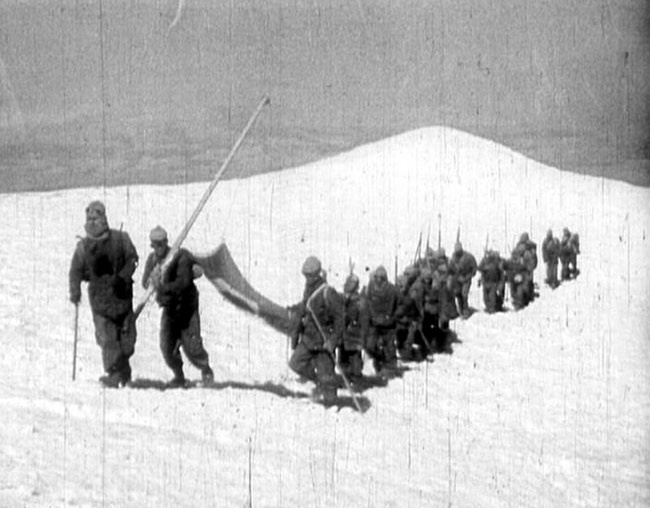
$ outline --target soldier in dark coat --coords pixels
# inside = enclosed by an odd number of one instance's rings
[[[365,347],[369,323],[369,315],[366,301],[359,291],[359,279],[355,274],[350,274],[344,284],[343,306],[344,312],[344,331],[342,344],[339,348],[339,366],[352,383],[361,379],[363,371],[363,358],[362,353]]]
[[[411,288],[418,278],[421,270],[414,266],[410,266],[397,279],[397,286],[399,293],[398,307],[396,313],[396,345],[399,356],[403,361],[418,360],[424,357],[430,352],[426,346],[421,333],[421,319],[418,307],[411,294]]]
[[[542,253],[543,261],[546,265],[546,277],[545,282],[553,289],[559,285],[558,276],[558,264],[560,253],[560,243],[558,239],[554,237],[551,229],[549,229],[545,238],[542,244]]]
[[[148,288],[151,283],[156,291],[156,300],[162,308],[160,331],[160,348],[165,362],[175,375],[168,385],[175,387],[184,387],[186,383],[183,367],[183,360],[180,352],[181,348],[190,363],[200,370],[204,384],[212,382],[214,375],[209,362],[209,356],[203,345],[201,333],[199,310],[199,294],[194,281],[198,269],[193,256],[190,252],[182,248],[176,252],[163,271],[162,264],[170,252],[167,233],[162,227],[158,226],[150,232],[151,246],[153,250],[148,257],[145,266],[142,281],[143,287]]]
[[[394,376],[397,365],[395,334],[396,330],[396,314],[399,297],[398,289],[388,281],[386,269],[380,265],[373,273],[370,281],[364,292],[368,305],[370,319],[366,351],[373,361],[373,365],[376,372],[383,377],[389,378]]]
[[[127,233],[109,228],[106,216],[105,206],[100,201],[92,201],[86,209],[85,237],[78,242],[72,258],[69,274],[70,301],[77,306],[81,299],[81,281],[88,281],[88,294],[94,322],[96,341],[102,351],[103,368],[106,374],[99,379],[106,387],[118,387],[130,382],[132,373],[129,359],[133,355],[136,338],[136,330],[132,302],[133,298],[132,277],[137,265],[138,257],[136,250]]]
[[[560,256],[559,254],[561,265],[561,277],[562,281],[569,280],[571,277],[571,265],[574,258],[574,250],[571,244],[571,233],[569,229],[565,227],[563,230],[563,235],[560,241]]]
[[[424,267],[408,293],[410,297],[417,307],[419,315],[419,328],[423,342],[430,353],[449,351],[450,346],[448,333],[449,321],[447,310],[454,306],[450,291],[438,272],[434,272]]]
[[[532,299],[530,292],[529,275],[530,257],[530,253],[526,251],[525,245],[521,244],[515,248],[510,259],[505,262],[505,268],[510,289],[510,294],[514,309],[518,310],[527,306]]]
[[[535,297],[534,272],[538,264],[537,251],[537,244],[530,239],[528,233],[524,232],[521,236],[515,250],[519,248],[523,249],[522,256],[523,261],[527,271],[523,274],[525,278],[525,282],[527,286],[526,291],[528,301],[532,301]]]
[[[500,312],[503,308],[504,294],[506,278],[504,267],[504,261],[500,256],[498,252],[493,250],[488,250],[485,254],[478,267],[481,277],[479,284],[483,289],[483,298],[486,311],[489,313]]]
[[[451,287],[459,315],[465,320],[470,314],[468,297],[472,279],[477,271],[477,263],[475,258],[471,253],[464,251],[461,243],[457,242],[454,248],[454,252],[450,261],[451,281]]]
[[[289,367],[302,377],[316,383],[314,397],[328,401],[336,397],[337,381],[335,374],[335,352],[342,342],[344,323],[343,303],[340,296],[335,289],[329,286],[324,279],[320,261],[315,256],[308,256],[302,267],[302,272],[305,278],[305,285],[302,301],[290,308],[293,324],[290,335],[293,352],[289,361]]]

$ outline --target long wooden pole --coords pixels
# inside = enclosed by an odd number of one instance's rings
[[[72,371],[72,380],[74,381],[76,378],[76,364],[77,354],[78,332],[79,310],[79,305],[77,302],[75,305],[74,328],[73,356]]]
[[[163,261],[161,267],[164,274],[164,272],[190,231],[225,171],[264,107],[271,102],[269,96],[264,96],[226,158],[188,220],[183,228],[172,244],[169,252]],[[146,294],[142,301],[136,307],[134,314],[136,320],[156,290],[151,283]]]

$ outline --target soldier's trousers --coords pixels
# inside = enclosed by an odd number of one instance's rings
[[[336,381],[334,367],[334,362],[332,357],[326,350],[313,350],[308,348],[301,340],[294,350],[289,361],[289,367],[299,375],[321,386],[336,386]]]
[[[553,261],[547,262],[546,267],[546,283],[553,286],[558,284],[558,264],[557,260]]]
[[[203,345],[200,328],[200,321],[198,309],[194,311],[188,320],[186,316],[175,316],[163,308],[161,319],[160,338],[160,347],[165,363],[177,376],[182,372],[183,362],[180,351],[181,349],[190,363],[201,370],[209,366],[209,356]]]
[[[510,284],[510,294],[513,305],[516,310],[520,309],[526,306],[530,302],[529,291],[529,283],[528,279],[523,279],[525,280],[519,283],[514,283],[514,282]]]
[[[397,367],[397,360],[395,338],[395,328],[387,328],[371,327],[368,334],[366,347],[366,351],[373,361],[373,367],[378,374],[382,369],[386,367],[390,369]]]
[[[500,311],[503,303],[502,295],[499,294],[499,283],[487,283],[483,282],[483,297],[485,308],[488,313],[492,313]]]
[[[359,349],[347,349],[344,347],[339,347],[339,366],[348,377],[354,378],[358,378],[362,377],[363,367],[362,351]]]
[[[93,312],[93,319],[95,330],[96,343],[100,346],[102,353],[102,358],[104,371],[109,374],[122,373],[130,375],[130,370],[129,359],[133,354],[137,335],[134,317],[131,309],[123,318],[115,319],[108,318]]]

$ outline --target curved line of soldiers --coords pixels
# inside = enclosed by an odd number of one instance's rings
[[[535,297],[534,271],[537,266],[537,245],[523,232],[509,259],[503,259],[497,251],[487,249],[480,263],[457,240],[451,258],[447,257],[444,248],[434,250],[430,248],[391,283],[384,266],[379,266],[371,272],[368,284],[360,290],[359,277],[352,272],[346,279],[341,294],[328,285],[319,259],[313,256],[307,257],[301,269],[306,281],[302,301],[289,308],[292,324],[290,333],[292,353],[289,362],[290,368],[304,379],[315,383],[314,396],[325,401],[333,399],[339,386],[335,372],[336,365],[352,386],[363,386],[364,351],[371,361],[376,374],[387,381],[398,373],[398,362],[421,361],[433,353],[450,352],[454,336],[449,327],[450,321],[459,317],[466,320],[471,314],[468,297],[473,277],[480,272],[478,285],[482,287],[486,313],[502,312],[507,286],[515,311],[527,306]],[[542,245],[543,258],[547,268],[545,282],[552,288],[558,287],[558,262],[562,264],[561,279],[568,280],[578,275],[579,236],[565,228],[562,240],[556,239],[550,229]]]
[[[319,259],[309,256],[301,267],[306,281],[302,300],[289,308],[292,353],[288,366],[304,379],[315,383],[314,396],[324,400],[335,398],[338,385],[335,364],[353,385],[363,386],[363,350],[371,360],[376,373],[386,380],[396,375],[398,355],[401,361],[421,360],[436,352],[451,352],[450,319],[470,317],[468,298],[472,278],[480,271],[486,312],[502,311],[507,284],[515,310],[525,307],[534,297],[533,273],[537,265],[536,244],[524,233],[509,259],[502,259],[497,251],[487,250],[480,263],[457,242],[452,257],[447,259],[444,249],[429,249],[390,284],[383,265],[372,271],[367,285],[360,290],[359,279],[353,272],[347,277],[341,294],[328,284]],[[94,200],[86,208],[85,237],[79,240],[72,257],[69,274],[69,299],[77,307],[81,302],[81,282],[88,282],[88,296],[94,324],[96,341],[101,350],[104,372],[99,381],[107,387],[124,386],[132,380],[130,359],[134,352],[137,333],[133,304],[133,276],[138,265],[138,254],[127,232],[109,228],[104,204]],[[181,350],[189,362],[200,371],[204,383],[212,382],[214,376],[201,334],[198,291],[194,281],[200,274],[195,258],[188,250],[180,247],[163,273],[159,267],[170,251],[167,232],[158,225],[150,233],[152,251],[147,258],[142,279],[143,287],[154,286],[158,303],[162,309],[160,325],[160,347],[163,359],[174,375],[168,386],[181,387],[186,385]],[[547,265],[547,284],[557,288],[558,259],[562,263],[561,280],[577,277],[578,236],[565,229],[562,241],[554,238],[550,229],[542,246],[543,258]]]

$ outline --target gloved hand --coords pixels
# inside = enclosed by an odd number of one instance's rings
[[[197,279],[201,277],[204,273],[202,267],[198,264],[194,263],[192,267],[193,277],[193,279]]]
[[[80,304],[81,296],[81,292],[79,289],[70,292],[70,296],[69,298],[70,302],[76,305]]]

